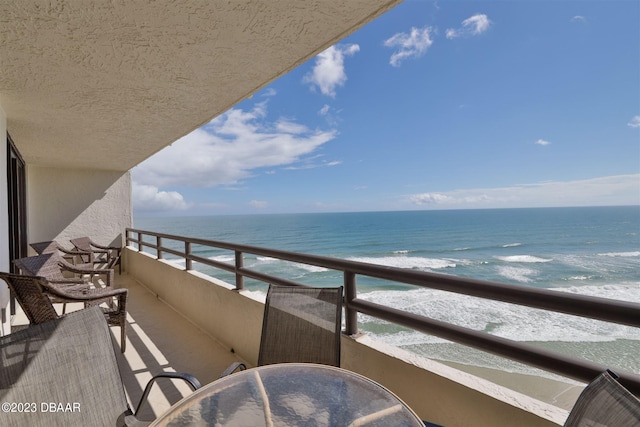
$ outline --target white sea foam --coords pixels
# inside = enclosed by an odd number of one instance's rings
[[[572,276],[567,279],[567,280],[572,281],[584,281],[589,280],[593,278],[593,276],[586,276],[582,275],[584,276]]]
[[[501,260],[505,262],[522,263],[544,263],[552,261],[552,259],[547,259],[534,256],[530,255],[514,255],[510,256],[495,256],[495,258]]]
[[[528,283],[533,280],[531,276],[537,275],[537,271],[532,269],[519,267],[509,266],[498,266],[497,271],[499,275],[505,278],[523,283]]]
[[[475,330],[486,331],[498,336],[518,341],[608,342],[620,339],[640,340],[640,329],[557,313],[533,309],[516,305],[470,297],[441,291],[425,289],[406,291],[374,291],[360,294],[359,298],[379,303],[412,313],[455,324]],[[611,298],[620,300],[640,302],[640,288],[637,283],[620,285],[571,287],[561,291]],[[443,342],[444,340],[417,332],[405,331],[399,336],[399,331],[386,331],[380,334],[381,339],[396,345],[406,345]],[[379,330],[384,321],[361,315],[360,320],[363,330]]]
[[[631,302],[640,303],[640,281],[631,282],[616,284],[608,284],[589,286],[577,286],[565,288],[559,288],[553,290],[572,293],[599,297]]]
[[[322,267],[312,265],[302,264],[296,264],[296,267],[298,267],[309,272],[315,273],[329,271],[329,269]]]
[[[393,251],[394,254],[407,254],[410,252],[407,250],[396,250],[398,251]]]
[[[220,262],[230,263],[235,261],[235,257],[232,255],[217,255],[219,256],[215,256],[209,257],[209,259]]]
[[[640,257],[640,251],[634,251],[630,252],[622,252],[602,253],[598,254],[598,256],[615,257]]]
[[[450,268],[456,268],[456,263],[451,260],[421,257],[399,256],[397,257],[350,257],[349,260],[374,264],[392,267],[406,268],[410,269],[427,270]]]
[[[262,263],[271,263],[280,262],[280,260],[276,258],[263,256],[259,256],[255,258],[258,259],[256,260]]]
[[[316,273],[328,271],[329,269],[322,267],[293,262],[285,261],[276,258],[261,256],[255,257],[254,263],[247,263],[250,268],[258,268],[263,267],[276,268],[280,269],[281,268],[290,269],[294,272],[300,269],[306,272]],[[296,277],[304,277],[304,274]]]
[[[512,244],[508,244],[502,245],[503,248],[514,247],[518,247],[522,245],[522,243],[510,243]]]

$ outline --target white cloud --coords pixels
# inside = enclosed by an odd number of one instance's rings
[[[478,35],[487,31],[490,27],[492,23],[485,14],[477,14],[464,20],[461,27],[456,29],[452,28],[446,30],[445,34],[448,39]]]
[[[336,166],[342,164],[342,161],[331,161],[329,162],[325,161],[318,163],[314,162],[315,159],[310,159],[307,161],[300,165],[294,166],[285,167],[284,169],[289,170],[305,170],[318,168],[323,167],[331,167]]]
[[[337,132],[332,131],[311,130],[304,126],[293,121],[283,119],[273,123],[264,120],[266,113],[266,103],[259,103],[251,110],[232,109],[172,144],[133,169],[133,179],[137,184],[154,186],[159,188],[169,186],[207,187],[236,184],[241,180],[251,176],[255,169],[293,164],[302,161],[321,146],[336,137]]]
[[[347,45],[334,45],[317,55],[315,64],[312,70],[303,78],[303,82],[311,84],[312,88],[318,87],[322,94],[332,97],[336,96],[336,88],[344,85],[347,79],[344,67],[344,58],[348,56],[352,56],[360,50],[359,45],[355,44]]]
[[[161,191],[156,187],[152,185],[146,185],[133,183],[132,188],[132,193],[134,209],[138,211],[151,211],[155,212],[170,211],[179,211],[187,209],[189,207],[180,193],[173,191]]]
[[[572,206],[640,205],[640,174],[632,174],[563,182],[555,181],[524,185],[517,185],[510,187],[460,190],[414,194],[406,196],[405,200],[408,204],[421,207],[426,206],[439,209],[490,208]]]
[[[423,55],[433,43],[431,36],[432,31],[431,27],[418,28],[412,27],[409,33],[398,33],[383,42],[385,47],[397,48],[390,58],[390,64],[395,67],[400,66],[401,61],[408,58],[417,58]]]
[[[253,207],[259,209],[263,209],[267,207],[268,206],[268,202],[264,201],[252,200],[249,204]]]
[[[575,22],[586,23],[587,21],[585,17],[580,15],[577,15],[571,18],[571,22]]]
[[[550,142],[546,140],[543,139],[539,139],[534,143],[538,145],[545,146],[550,145]]]
[[[275,123],[275,129],[280,132],[288,134],[305,134],[308,130],[306,126],[290,121],[282,119]]]
[[[640,128],[640,115],[636,115],[628,122],[628,126],[634,128]]]
[[[318,114],[321,115],[325,115],[329,112],[330,108],[330,106],[326,104],[319,110]]]

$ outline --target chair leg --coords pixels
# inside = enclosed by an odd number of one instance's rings
[[[126,337],[125,324],[121,325],[121,353],[123,353],[125,352],[126,344]]]

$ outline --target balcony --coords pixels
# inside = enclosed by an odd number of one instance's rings
[[[163,371],[180,371],[193,373],[204,385],[218,378],[220,373],[231,363],[240,360],[223,346],[165,303],[159,300],[147,289],[138,283],[132,276],[126,274],[116,275],[116,287],[128,287],[127,313],[127,348],[125,354],[120,353],[119,348],[120,335],[117,327],[112,329],[115,352],[127,396],[132,408],[137,404],[149,379],[154,375]],[[142,419],[153,419],[174,403],[193,391],[182,382],[157,382],[150,395],[149,404],[142,407]],[[14,329],[24,327],[29,322],[19,308],[12,323]],[[82,304],[71,304],[66,307],[68,312],[83,308]],[[62,309],[61,304],[54,304],[59,313]]]
[[[190,241],[182,252],[165,245],[169,236],[128,237],[128,245],[123,252],[125,272],[116,277],[117,286],[129,288],[128,311],[127,351],[124,355],[116,352],[129,402],[137,402],[148,379],[159,371],[184,371],[192,373],[204,384],[211,382],[233,361],[242,361],[250,365],[256,364],[262,317],[262,297],[259,293],[242,289],[242,274],[234,286],[191,269],[191,262],[197,259],[190,251]],[[465,372],[375,341],[365,334],[344,335],[342,342],[342,367],[374,379],[396,393],[423,418],[449,426],[462,425],[508,426],[515,425],[540,426],[556,426],[562,424],[581,389],[577,386],[545,379],[526,378],[517,374],[490,372],[491,381],[481,378],[485,372]],[[191,391],[185,385],[164,383],[155,387],[151,395],[150,404],[143,412],[143,418],[152,419]],[[166,253],[175,253],[184,257],[188,269],[178,267],[175,263],[162,259]],[[227,267],[251,277],[257,274],[237,266]],[[118,348],[119,330],[113,330],[114,348]],[[18,315],[13,325],[27,322]],[[242,264],[240,253],[235,262]]]

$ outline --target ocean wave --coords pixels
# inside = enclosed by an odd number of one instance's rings
[[[598,254],[598,256],[613,257],[640,257],[640,251],[633,251],[629,252],[622,252],[602,253]]]
[[[406,257],[353,257],[347,258],[348,260],[392,267],[423,270],[427,270],[451,268],[455,268],[457,264],[453,260],[419,257]]]
[[[552,261],[552,259],[547,259],[534,256],[530,255],[514,255],[510,256],[495,256],[494,258],[498,259],[505,262],[520,263],[544,263]]]
[[[262,263],[271,263],[280,262],[282,261],[276,258],[263,256],[258,256],[257,255],[256,260]]]
[[[499,266],[497,269],[498,274],[503,277],[512,280],[523,283],[528,283],[534,280],[530,277],[539,274],[536,270],[525,268],[509,266]]]
[[[640,329],[574,316],[456,294],[442,291],[427,289],[418,289],[409,291],[379,290],[359,294],[359,298],[392,307],[415,314],[465,327],[470,329],[489,332],[494,335],[522,342],[611,342],[619,339],[640,340]],[[557,290],[578,294],[597,296],[626,301],[640,301],[640,288],[637,283],[605,286],[576,286]],[[386,331],[380,336],[388,336],[386,340],[405,345],[442,342],[440,338],[411,331],[397,327],[395,332]],[[381,330],[376,325],[387,322],[364,315],[358,315],[363,330],[369,331]],[[404,336],[395,336],[402,331]],[[376,337],[376,332],[370,333]]]
[[[595,277],[593,276],[586,276],[582,275],[584,276],[572,276],[567,278],[566,280],[571,281],[584,281],[591,280]]]
[[[612,299],[637,303],[640,303],[640,281],[632,281],[630,282],[615,284],[604,284],[588,286],[575,286],[563,288],[550,288],[553,290],[564,292]]]
[[[512,243],[508,244],[505,244],[500,247],[506,248],[513,247],[517,247],[522,246],[522,243]]]
[[[394,254],[407,254],[410,252],[407,250],[396,250],[398,251],[393,251]]]
[[[303,264],[296,264],[296,267],[298,267],[306,271],[314,273],[321,272],[330,271],[328,268],[311,265]]]
[[[214,261],[229,263],[233,263],[235,261],[235,257],[232,255],[220,255],[216,256],[212,256],[208,258]]]

